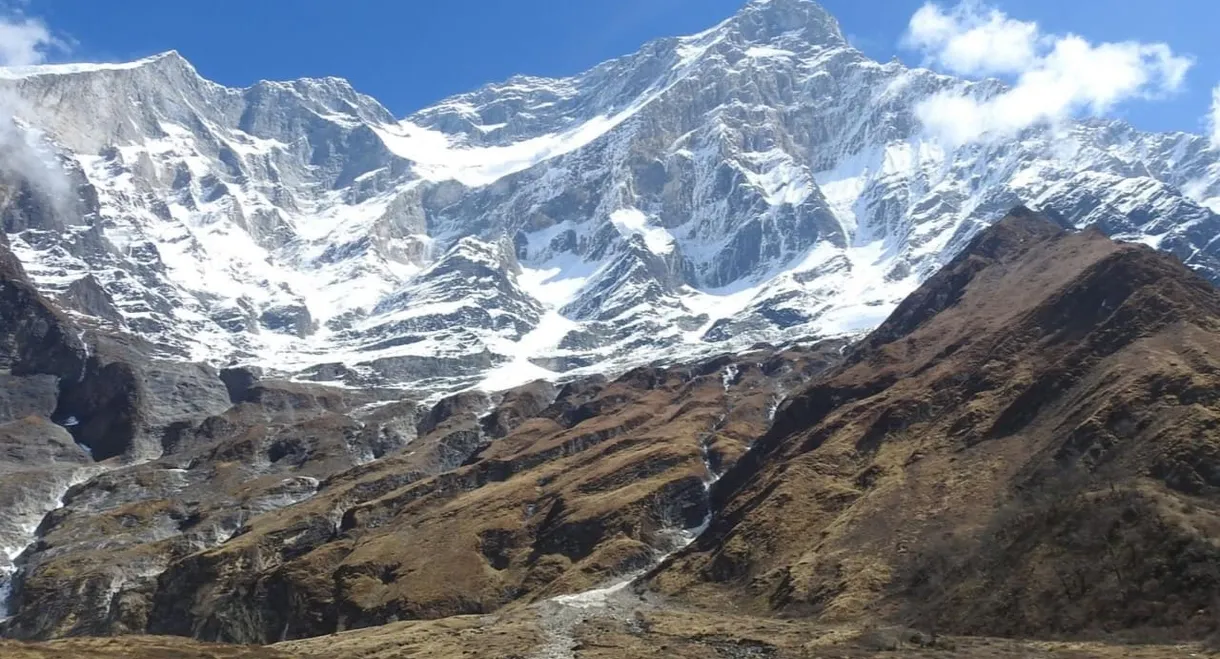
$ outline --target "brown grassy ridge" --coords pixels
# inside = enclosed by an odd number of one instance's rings
[[[1154,640],[1208,638],[1220,622],[1214,594],[1220,585],[1220,400],[1220,300],[1213,288],[1171,258],[1142,247],[1114,243],[1097,232],[1068,233],[1030,212],[1020,211],[979,236],[966,251],[912,296],[838,367],[789,401],[758,450],[727,475],[716,493],[721,514],[699,543],[653,580],[660,591],[750,612],[832,621],[910,624],[942,632],[1020,637],[1094,637]]]

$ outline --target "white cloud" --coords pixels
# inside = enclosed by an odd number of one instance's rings
[[[3,92],[0,96],[0,176],[24,180],[47,195],[50,200],[57,204],[69,199],[71,194],[70,181],[54,154],[50,151],[39,133],[22,124],[16,117],[24,106],[23,98]],[[5,15],[2,11],[5,7],[0,4],[0,66],[28,66],[43,63],[54,52],[67,50],[66,43],[58,39],[41,20],[11,13]]]
[[[1212,101],[1208,118],[1208,122],[1209,134],[1212,147],[1220,150],[1220,85],[1212,89]]]
[[[903,45],[923,52],[928,64],[952,73],[969,76],[998,76],[1009,79],[1009,88],[983,96],[943,91],[919,104],[915,110],[919,119],[932,134],[954,144],[1008,136],[1034,125],[1058,123],[1082,113],[1102,115],[1126,100],[1160,98],[1179,90],[1194,60],[1173,53],[1164,43],[1119,42],[1094,44],[1077,35],[1044,35],[1036,23],[1013,19],[1000,11],[969,0],[948,11],[933,3],[926,4],[913,15]]]
[[[963,2],[948,13],[937,4],[929,3],[920,8],[911,18],[903,45],[926,53],[934,63],[954,73],[965,75],[987,75],[1022,72],[1036,61],[1039,31],[1036,23],[1013,20],[998,10],[985,8],[976,2]]]
[[[55,37],[41,20],[17,16],[15,17],[0,17],[0,66],[27,66],[44,63],[50,53],[64,47],[63,43]]]

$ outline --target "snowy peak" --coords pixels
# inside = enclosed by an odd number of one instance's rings
[[[194,67],[176,49],[129,62],[109,63],[82,63],[39,65],[19,67],[0,67],[0,78],[7,78],[11,79],[48,76],[75,75],[93,73],[110,73],[155,68],[166,70],[183,70],[195,73]]]
[[[1220,162],[1203,137],[1145,135],[1119,122],[1087,121],[1055,134],[1034,128],[1012,143],[948,148],[925,137],[914,110],[925,98],[966,84],[925,70],[873,62],[847,44],[834,17],[810,0],[754,0],[719,25],[696,35],[664,39],[565,79],[517,76],[441,102],[401,120],[339,78],[266,81],[238,90],[207,81],[176,52],[121,65],[70,65],[0,72],[0,91],[22,100],[18,119],[53,144],[80,199],[74,217],[42,217],[29,201],[0,199],[0,219],[32,278],[43,291],[62,297],[87,278],[109,320],[150,337],[172,355],[218,363],[258,363],[284,375],[439,390],[524,377],[565,377],[776,342],[867,331],[983,229],[1021,201],[1117,237],[1168,250],[1214,279],[1220,279]]]
[[[758,44],[768,43],[783,37],[797,37],[811,44],[833,47],[848,44],[837,20],[819,4],[810,0],[752,0],[727,24],[747,42]]]
[[[324,121],[352,129],[357,124],[393,122],[393,116],[374,99],[356,92],[347,81],[337,78],[309,78],[286,82],[261,81],[245,89],[226,88],[203,78],[178,51],[170,51],[128,63],[62,64],[0,69],[0,89],[15,100],[11,111],[19,117],[52,133],[55,138],[73,151],[96,154],[111,146],[137,145],[172,135],[175,126],[199,135],[237,130],[261,139],[278,139],[295,130],[300,136],[301,123]]]
[[[514,146],[559,132],[565,144],[575,141],[582,146],[626,120],[688,78],[715,76],[717,84],[723,76],[725,63],[740,61],[742,56],[761,59],[817,53],[825,49],[848,46],[836,19],[812,0],[753,0],[734,16],[719,25],[696,35],[662,39],[643,45],[638,52],[608,61],[579,75],[557,79],[521,75],[446,100],[409,117],[396,132],[414,132],[426,127],[448,137],[451,143],[466,146]],[[412,159],[421,151],[400,140],[403,156]],[[544,142],[519,149],[537,153],[548,145]],[[545,149],[548,156],[564,152],[558,148]],[[510,154],[489,152],[491,158]],[[440,141],[440,135],[427,137],[432,141]]]

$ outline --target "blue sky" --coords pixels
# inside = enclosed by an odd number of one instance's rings
[[[227,85],[243,86],[261,78],[278,79],[330,75],[347,77],[358,89],[379,99],[400,116],[450,95],[517,73],[560,75],[575,73],[608,58],[630,52],[652,38],[697,32],[733,14],[745,0],[350,0],[338,3],[333,0],[29,0],[22,11],[26,16],[41,19],[53,33],[72,43],[69,53],[56,53],[54,60],[123,61],[170,49],[180,50],[206,77]],[[1167,43],[1176,53],[1196,60],[1178,91],[1161,100],[1131,100],[1106,110],[1146,129],[1203,131],[1213,86],[1220,82],[1220,41],[1214,37],[1214,26],[1220,25],[1220,2],[1205,0],[998,0],[988,3],[1017,20],[1036,21],[1044,34],[1077,33],[1092,42],[1132,40]],[[827,0],[822,3],[836,15],[855,44],[879,60],[897,55],[910,65],[922,62],[922,54],[900,48],[901,35],[924,0]]]

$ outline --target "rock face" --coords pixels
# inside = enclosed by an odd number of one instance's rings
[[[4,512],[0,519],[0,618],[8,617],[13,576],[18,570],[17,562],[31,541],[44,515],[55,508],[78,468],[92,461],[87,453],[75,444],[70,433],[49,421],[58,405],[60,379],[80,377],[86,352],[68,318],[45,299],[31,286],[19,261],[11,254],[5,241],[0,241],[0,507]]]
[[[1121,122],[1081,121],[1056,132],[1034,127],[1011,141],[947,147],[926,136],[913,111],[925,98],[947,92],[983,97],[1002,91],[996,82],[970,83],[895,63],[874,63],[848,44],[832,16],[811,0],[750,0],[740,12],[701,34],[660,40],[569,79],[518,77],[446,100],[401,120],[338,78],[269,82],[234,90],[206,81],[176,52],[125,64],[38,67],[4,72],[0,89],[22,100],[17,133],[28,134],[24,179],[5,167],[0,207],[4,228],[38,288],[77,312],[127,326],[149,341],[158,358],[253,365],[328,381],[448,392],[482,382],[497,390],[561,373],[622,372],[633,365],[744,349],[753,343],[867,331],[992,221],[1021,201],[1059,215],[1068,223],[1163,248],[1213,280],[1219,277],[1220,158],[1203,135],[1142,133]]]
[[[40,294],[29,281],[20,263],[4,245],[0,243],[0,369],[18,376],[29,375],[50,375],[62,378],[79,377],[83,370],[86,350],[69,319]]]
[[[58,301],[61,307],[121,325],[124,323],[123,316],[116,306],[114,300],[97,279],[90,274],[68,285]]]
[[[55,419],[69,427],[79,443],[90,448],[98,461],[122,455],[140,458],[154,457],[161,452],[161,435],[175,422],[218,414],[230,406],[227,390],[217,373],[209,366],[184,362],[147,359],[150,347],[139,339],[98,334],[92,337],[91,350],[79,378],[62,382]]]
[[[130,629],[141,614],[129,599],[110,601],[127,584],[139,584],[172,552],[188,552],[219,541],[215,529],[233,521],[219,520],[164,548],[123,554],[122,547],[132,543],[166,541],[168,529],[192,527],[188,518],[207,506],[194,499],[187,503],[164,501],[167,494],[192,486],[205,503],[232,506],[232,499],[224,499],[223,478],[214,472],[195,472],[193,481],[181,467],[158,468],[139,463],[182,448],[193,425],[227,411],[231,405],[225,384],[209,366],[148,358],[155,351],[142,339],[77,322],[31,286],[18,259],[0,243],[0,508],[0,627],[12,635],[52,635]],[[238,480],[247,499],[237,499],[257,512],[288,504],[311,493],[317,479],[281,479],[259,485],[248,477]],[[366,448],[342,446],[347,466],[393,448],[393,436],[375,436]],[[268,394],[260,398],[283,406],[324,398],[323,394],[299,395],[306,385],[292,385],[293,396],[278,399]],[[268,470],[255,463],[248,468],[257,476]],[[39,611],[27,606],[30,600],[38,601]],[[55,616],[72,616],[70,624]],[[44,569],[55,575],[47,582]]]
[[[1094,230],[1073,234],[1023,208],[975,238],[957,258],[929,280],[836,368],[791,397],[756,450],[730,470],[715,488],[716,518],[692,549],[655,577],[656,587],[693,598],[732,596],[740,607],[829,620],[886,617],[947,633],[1041,636],[1118,630],[1204,637],[1216,629],[1209,602],[1220,579],[1216,533],[1220,495],[1220,448],[1212,431],[1220,351],[1220,294],[1175,260],[1145,247],[1116,244]]]
[[[47,418],[51,417],[56,409],[58,396],[58,379],[52,375],[15,376],[11,375],[0,375],[0,424],[33,416]]]
[[[365,394],[303,384],[262,381],[251,387],[248,400],[212,416],[201,417],[198,410],[177,409],[177,419],[159,434],[159,458],[144,462],[110,463],[91,468],[63,495],[58,507],[39,523],[36,541],[21,557],[19,574],[10,605],[12,617],[2,625],[6,636],[26,638],[143,633],[160,613],[154,606],[158,579],[175,562],[250,532],[249,523],[263,514],[313,498],[326,477],[401,449],[415,437],[401,430],[420,416],[416,405],[403,402],[362,413],[359,408],[372,400]],[[144,422],[175,410],[164,400],[161,408],[137,407]],[[194,374],[186,374],[176,389],[186,397],[196,396]],[[82,453],[61,428],[68,445]]]

